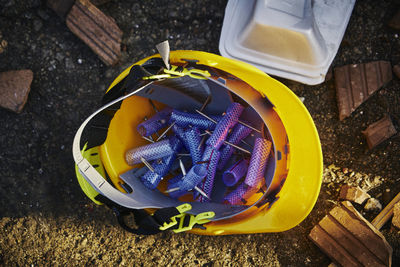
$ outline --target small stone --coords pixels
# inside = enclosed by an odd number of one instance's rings
[[[20,70],[16,71],[12,71],[4,72],[0,73],[0,106],[1,106],[15,112],[20,113],[22,110],[28,98],[28,95],[30,91],[30,87],[33,79],[33,72],[30,70]]]
[[[64,55],[62,53],[58,52],[58,54],[57,52],[55,58],[60,62],[64,59]]]
[[[8,43],[6,40],[2,40],[1,43],[1,47],[5,49],[7,47]]]
[[[36,19],[33,21],[33,27],[36,32],[37,32],[42,28],[43,24],[41,21],[42,20]]]
[[[65,61],[65,65],[67,69],[72,69],[74,68],[74,64],[71,58],[66,58]]]
[[[82,64],[83,62],[83,60],[79,58],[78,61],[77,59],[78,64]]]
[[[45,10],[41,9],[40,8],[37,12],[38,16],[44,20],[47,21],[49,18],[49,16]]]
[[[400,202],[398,202],[398,203],[394,205],[393,212],[392,225],[398,229],[399,231],[400,229]]]
[[[345,185],[341,187],[340,196],[338,197],[342,200],[348,200],[354,202],[358,204],[362,204],[365,200],[371,197],[371,196],[359,187],[354,187],[349,185]]]
[[[382,208],[382,206],[378,199],[373,198],[369,198],[367,202],[364,207],[365,210],[368,211],[381,210]]]

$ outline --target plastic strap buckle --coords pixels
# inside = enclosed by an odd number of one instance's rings
[[[161,230],[165,230],[170,228],[178,224],[178,223],[177,219],[180,218],[184,217],[185,213],[186,212],[190,210],[192,208],[190,204],[186,203],[175,208],[178,210],[179,214],[174,216],[169,219],[172,220],[168,223],[166,222],[165,221],[163,225],[158,228]]]
[[[144,80],[151,80],[155,79],[160,80],[158,79],[173,78],[177,78],[185,76],[188,76],[195,79],[206,79],[211,76],[209,72],[206,70],[194,69],[180,68],[179,66],[173,65],[172,65],[170,70],[166,69],[164,69],[164,74],[159,74],[146,77],[143,77]]]
[[[209,218],[210,219],[213,218],[215,215],[215,213],[211,211],[207,212],[204,212],[197,215],[186,214],[185,213],[183,217],[181,217],[179,225],[177,229],[173,229],[173,232],[178,233],[190,230],[197,224],[202,224],[210,222]],[[189,218],[188,225],[186,226],[182,225],[184,224],[186,220],[185,215],[190,217]]]

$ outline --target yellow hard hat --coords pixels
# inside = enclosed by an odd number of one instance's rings
[[[322,156],[319,137],[311,117],[302,103],[294,93],[284,85],[251,65],[235,60],[204,52],[183,50],[170,52],[170,68],[166,67],[158,54],[144,59],[134,64],[121,73],[112,83],[104,96],[103,106],[86,120],[77,131],[73,146],[73,154],[76,165],[76,174],[81,187],[87,196],[97,204],[105,203],[116,211],[119,223],[126,229],[134,233],[149,234],[169,229],[179,232],[184,231],[207,235],[216,235],[273,232],[285,231],[297,225],[309,214],[317,199],[322,182]],[[200,107],[202,102],[197,100],[198,96],[191,90],[192,80],[199,85],[205,85],[219,92],[228,92],[234,100],[248,105],[253,112],[248,119],[261,118],[262,125],[262,135],[272,141],[272,149],[265,175],[264,187],[248,196],[246,205],[231,205],[224,203],[200,203],[183,197],[178,200],[172,199],[165,194],[167,177],[158,185],[157,189],[152,191],[144,187],[137,178],[142,165],[129,166],[125,159],[125,154],[128,150],[148,143],[136,130],[137,125],[146,117],[150,117],[165,106],[175,106],[191,111]],[[134,230],[125,224],[123,216],[132,211],[139,228]],[[173,88],[166,91],[163,86]]]

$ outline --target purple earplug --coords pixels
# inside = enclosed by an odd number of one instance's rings
[[[191,190],[205,178],[207,174],[207,169],[203,166],[199,164],[200,165],[194,165],[189,171],[183,179],[179,181],[172,185],[171,184],[171,188],[178,187],[180,188],[180,191],[187,191]]]
[[[174,122],[178,126],[184,128],[186,128],[190,126],[196,127],[203,130],[207,129],[211,130],[215,128],[215,123],[202,116],[198,114],[182,112],[183,111],[173,110],[170,119],[171,123]],[[213,120],[219,121],[221,118],[221,116],[210,116]]]
[[[202,155],[202,151],[201,147],[199,147],[201,140],[200,132],[198,128],[188,128],[184,133],[184,136],[188,145],[188,149],[192,158],[192,163],[195,164],[201,160]]]
[[[207,172],[206,179],[201,183],[199,187],[208,197],[208,199],[201,195],[200,196],[198,200],[201,202],[205,202],[210,200],[212,191],[218,162],[220,158],[220,151],[216,150],[211,147],[206,147],[205,152],[202,158],[203,161],[208,161],[208,159],[210,163],[205,163],[201,165],[206,165],[207,164]]]
[[[233,164],[230,168],[223,173],[222,177],[223,181],[227,186],[231,186],[235,185],[240,178],[246,175],[248,168],[249,163],[248,160],[242,159]]]
[[[171,145],[170,140],[166,139],[164,139],[164,140],[143,146],[138,147],[127,151],[125,157],[126,161],[128,165],[133,165],[141,162],[141,158],[143,158],[148,161],[166,157],[169,156],[174,153],[174,151]]]
[[[261,183],[262,179],[264,179],[264,173],[266,168],[267,162],[270,152],[272,143],[266,139],[260,138],[256,138],[249,165],[247,175],[244,182],[247,185],[251,187],[259,188]]]
[[[246,200],[245,198],[247,194],[249,196],[255,193],[258,189],[256,188],[248,187],[246,184],[242,183],[233,191],[231,192],[226,196],[224,198],[225,201],[233,205],[244,204],[246,204]]]
[[[141,123],[137,126],[137,131],[143,136],[149,136],[161,129],[167,126],[168,123],[171,115],[172,109],[168,107],[167,107],[157,113],[149,119]]]
[[[182,145],[181,141],[177,138],[173,136],[170,140],[171,148],[173,149],[174,153],[169,156],[162,158],[161,162],[154,161],[152,164],[153,169],[154,167],[154,172],[150,170],[147,171],[141,178],[142,181],[147,188],[151,189],[155,189],[158,185],[162,178],[167,174],[176,158],[176,153],[181,149]]]
[[[237,122],[244,108],[243,106],[238,103],[232,103],[227,110],[225,116],[222,117],[222,118],[217,124],[212,134],[208,139],[205,144],[212,147],[217,150],[218,150],[225,140],[228,134],[229,129],[233,127]]]
[[[228,137],[227,141],[235,145],[238,145],[242,139],[246,138],[252,131],[253,130],[241,124],[236,124],[232,131]],[[222,170],[232,155],[234,151],[234,147],[228,145],[224,145],[221,150],[221,158],[218,164],[218,170]]]

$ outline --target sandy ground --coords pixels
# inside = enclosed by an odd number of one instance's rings
[[[339,187],[345,183],[360,185],[385,205],[382,192],[389,187],[392,197],[400,191],[399,134],[369,151],[361,131],[387,113],[391,115],[397,128],[400,116],[400,80],[396,77],[355,111],[349,118],[339,122],[333,78],[317,86],[308,86],[286,80],[279,79],[298,95],[303,97],[318,129],[322,145],[325,167],[321,192],[314,209],[300,225],[283,233],[225,236],[220,237],[165,233],[152,236],[136,236],[123,231],[118,225],[111,211],[90,202],[81,191],[75,177],[71,148],[74,133],[83,120],[96,109],[107,85],[129,64],[156,52],[153,45],[168,38],[173,49],[192,49],[218,53],[218,43],[226,1],[112,1],[99,7],[107,14],[113,16],[124,33],[122,62],[114,67],[106,67],[88,47],[71,33],[62,21],[40,1],[0,0],[0,38],[9,44],[0,55],[0,71],[30,68],[35,74],[28,101],[22,113],[18,114],[0,109],[0,265],[10,266],[33,265],[145,265],[168,264],[206,266],[216,265],[317,266],[328,265],[330,261],[307,237],[312,227],[337,203]],[[388,21],[400,7],[397,1],[357,1],[341,46],[332,67],[376,60],[389,60],[393,65],[400,63],[400,32],[385,26]],[[400,235],[386,225],[382,231],[393,248],[393,266],[400,265]],[[370,221],[378,212],[363,212],[363,206],[356,206]]]

